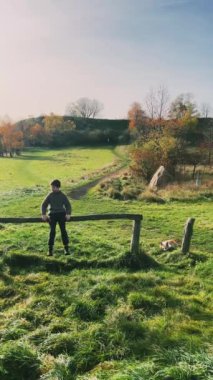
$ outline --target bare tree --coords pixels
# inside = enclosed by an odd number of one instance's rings
[[[157,117],[158,119],[162,119],[162,118],[166,117],[168,111],[168,107],[169,95],[167,87],[161,84],[157,90]]]
[[[102,103],[95,99],[84,98],[80,98],[75,102],[68,105],[66,109],[66,115],[83,117],[84,118],[94,118],[101,112],[104,107]]]
[[[200,111],[201,109],[201,116],[205,118],[208,118],[209,114],[211,110],[211,108],[210,104],[206,103],[202,103],[201,106]]]
[[[165,117],[166,117],[168,109],[167,110],[168,107],[169,95],[167,87],[163,85],[161,85],[156,89],[151,88],[145,100],[147,111],[147,113],[151,119],[158,118],[156,119],[161,119]]]
[[[147,112],[148,116],[152,119],[154,119],[156,115],[156,107],[157,103],[155,93],[153,89],[154,88],[151,88],[145,99],[146,109],[147,107]]]

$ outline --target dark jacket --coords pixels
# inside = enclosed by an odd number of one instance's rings
[[[49,193],[41,205],[42,215],[45,215],[48,207],[49,205],[49,208],[48,213],[51,214],[64,212],[69,215],[71,215],[71,206],[70,202],[67,197],[63,192],[59,191],[57,192],[53,192]]]

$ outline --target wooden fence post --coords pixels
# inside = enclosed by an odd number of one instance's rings
[[[185,254],[189,252],[191,239],[193,232],[193,227],[195,220],[194,218],[188,218],[185,225],[184,229],[184,233],[182,243],[181,250],[183,254]]]
[[[138,219],[135,219],[133,222],[133,231],[132,235],[131,244],[130,248],[131,254],[138,254],[139,252],[140,233],[141,225],[141,220],[142,218]]]

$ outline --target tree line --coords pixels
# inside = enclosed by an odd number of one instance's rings
[[[36,146],[57,147],[83,145],[105,145],[127,144],[130,140],[128,129],[128,123],[127,119],[116,120],[100,119],[78,117],[66,116],[62,117],[57,115],[52,114],[42,117],[36,119],[24,120],[18,123],[17,126],[23,133],[24,143],[25,146]]]
[[[8,156],[12,157],[15,155],[19,155],[24,146],[65,146],[70,144],[73,139],[79,143],[82,136],[75,136],[75,132],[76,126],[74,121],[52,113],[52,114],[43,117],[41,123],[37,122],[32,125],[28,125],[25,123],[16,124],[9,121],[2,121],[0,124],[0,156]],[[74,102],[69,104],[66,108],[66,115],[84,118],[95,118],[100,113],[104,106],[96,99],[81,98]]]
[[[208,163],[212,162],[212,139],[213,133],[212,120],[208,118],[210,108],[207,103],[202,105],[202,110],[200,114],[191,94],[180,94],[170,105],[168,92],[165,86],[161,86],[155,90],[151,89],[145,99],[143,107],[140,103],[134,102],[128,111],[128,120],[109,120],[96,118],[103,108],[102,104],[95,99],[81,98],[67,106],[66,116],[60,116],[52,113],[35,119],[29,119],[13,124],[9,121],[0,122],[0,155],[13,156],[20,153],[24,146],[46,146],[59,147],[75,145],[108,144],[128,144],[132,139],[133,145],[132,151],[133,167],[136,172],[140,166],[138,161],[143,161],[147,166],[144,170],[144,176],[148,178],[158,162],[164,163],[168,161],[170,166],[174,168],[184,157],[184,162],[192,161],[194,165],[204,159],[205,154],[208,158]],[[191,144],[200,148],[189,155],[187,147]],[[198,118],[201,114],[206,117],[198,122]],[[151,160],[153,167],[149,168]],[[204,125],[203,131],[200,125]]]

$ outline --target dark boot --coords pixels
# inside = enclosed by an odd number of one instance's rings
[[[65,245],[67,246],[64,246],[64,253],[65,255],[69,255],[70,253],[69,246]]]
[[[53,246],[49,246],[49,247],[47,255],[49,256],[53,256]]]

